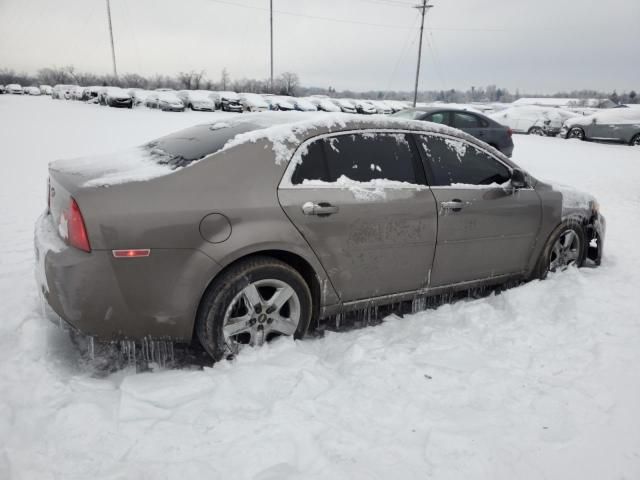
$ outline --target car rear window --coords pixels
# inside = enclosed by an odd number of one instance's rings
[[[159,164],[167,165],[173,168],[184,167],[195,161],[199,160],[222,149],[226,143],[238,134],[258,129],[257,125],[247,122],[228,125],[223,122],[211,125],[199,125],[171,134],[148,143],[144,146],[155,160]]]

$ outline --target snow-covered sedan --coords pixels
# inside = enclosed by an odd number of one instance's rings
[[[25,95],[38,96],[42,95],[40,88],[35,86],[28,86],[23,89]]]
[[[244,108],[240,101],[238,93],[231,91],[220,91],[216,92],[212,92],[212,97],[216,105],[216,109],[218,109],[227,112],[241,113]]]
[[[356,108],[357,113],[364,114],[376,114],[377,110],[375,106],[370,102],[366,100],[359,99],[353,101]]]
[[[186,108],[196,111],[214,111],[216,107],[215,102],[212,96],[213,92],[205,90],[184,90],[176,92],[176,94],[182,101]]]
[[[501,124],[511,128],[513,132],[544,136],[555,136],[559,133],[564,122],[568,119],[577,116],[573,112],[551,107],[527,106],[516,106],[494,113],[487,115]]]
[[[352,101],[347,99],[332,99],[333,102],[340,108],[342,112],[347,113],[357,113],[356,107]]]
[[[560,135],[565,138],[576,138],[582,140],[594,140],[629,144],[635,146],[640,146],[640,108],[616,108],[614,109],[608,109],[592,115],[572,118],[566,121],[563,126]]]
[[[269,110],[269,105],[261,95],[254,93],[240,93],[239,95],[240,103],[243,107],[245,111],[250,112],[256,112],[265,111]]]
[[[295,109],[299,111],[312,112],[318,110],[317,106],[307,99],[305,98],[298,97],[294,99]]]
[[[133,108],[133,100],[131,95],[125,90],[119,87],[103,87],[98,94],[98,102],[103,105],[120,108]]]
[[[52,92],[51,99],[70,99],[72,90],[77,85],[62,84],[58,84],[53,87]]]
[[[325,112],[341,112],[341,108],[332,101],[329,97],[325,96],[312,96],[307,99],[316,106],[317,110]]]
[[[145,99],[145,105],[150,108],[159,109],[163,111],[182,112],[185,110],[185,106],[183,102],[174,91],[154,91]]]
[[[374,105],[378,114],[392,114],[393,112],[393,108],[386,102],[382,100],[377,100],[373,101],[369,101],[370,103]]]
[[[39,88],[41,92],[41,94],[46,95],[52,95],[53,88],[49,85],[43,84],[44,85],[40,85]]]
[[[128,151],[99,157],[52,162],[49,167],[49,205],[36,224],[35,241],[38,288],[55,314],[71,327],[100,341],[145,344],[155,340],[188,343],[197,338],[215,360],[237,351],[244,345],[258,345],[280,336],[302,337],[319,319],[379,306],[389,307],[437,295],[542,277],[549,271],[601,260],[605,223],[596,201],[591,196],[539,181],[497,151],[461,131],[432,123],[383,117],[346,116],[341,114],[265,112],[187,128]]]
[[[24,90],[22,86],[18,84],[9,84],[5,86],[5,93],[10,94],[22,95],[24,92]]]

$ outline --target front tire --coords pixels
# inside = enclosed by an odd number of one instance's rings
[[[540,259],[536,268],[535,277],[542,279],[546,277],[549,272],[561,271],[566,269],[571,266],[581,267],[584,263],[587,246],[586,241],[586,236],[582,225],[576,221],[570,221],[562,224],[553,232],[541,255]]]
[[[258,346],[278,336],[292,336],[300,339],[306,332],[310,323],[313,309],[310,290],[304,279],[294,268],[275,258],[259,256],[244,260],[231,267],[210,284],[201,302],[196,319],[196,333],[201,344],[214,360],[219,360],[229,355],[236,355],[245,345]]]
[[[583,129],[578,127],[573,127],[569,132],[568,138],[575,138],[581,140],[585,140],[585,133]]]
[[[631,146],[640,146],[640,134],[636,134],[632,139],[630,143]]]
[[[545,134],[544,130],[540,127],[531,127],[528,132],[529,135],[544,136],[545,136]]]

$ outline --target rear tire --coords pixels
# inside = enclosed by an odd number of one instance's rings
[[[302,338],[307,330],[311,320],[313,309],[311,293],[307,284],[298,271],[282,261],[266,256],[260,256],[243,260],[232,266],[212,282],[201,301],[196,318],[196,334],[203,347],[215,361],[237,353],[242,346],[248,344],[256,347],[278,335]]]
[[[583,265],[587,248],[585,231],[580,223],[576,221],[567,221],[558,226],[550,236],[548,241],[540,257],[533,276],[535,278],[544,279],[550,271],[564,270],[570,266],[574,265],[579,268]]]

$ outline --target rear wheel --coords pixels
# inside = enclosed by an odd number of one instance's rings
[[[545,136],[544,130],[540,127],[531,127],[528,132],[529,135]]]
[[[632,146],[640,146],[640,134],[637,134],[632,138],[631,143]]]
[[[227,355],[235,355],[245,346],[258,346],[280,336],[292,336],[300,339],[306,332],[311,319],[312,309],[312,301],[310,291],[305,281],[297,271],[286,263],[270,257],[255,257],[240,262],[230,268],[211,284],[200,305],[196,322],[196,333],[205,350],[217,361]]]
[[[578,127],[573,127],[569,132],[568,138],[575,138],[580,140],[584,140],[585,138],[585,134],[583,129]]]

